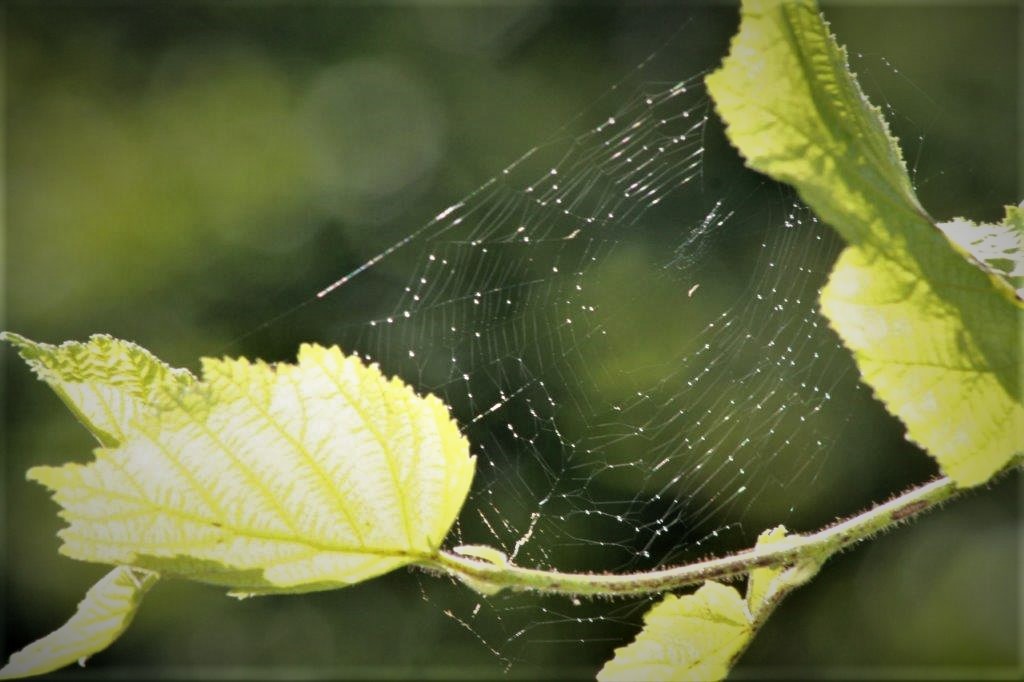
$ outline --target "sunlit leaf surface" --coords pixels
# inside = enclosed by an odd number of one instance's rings
[[[948,238],[959,246],[973,258],[978,265],[994,275],[1002,278],[1016,289],[1018,297],[1024,298],[1024,208],[1016,206],[1007,206],[1005,220],[999,224],[978,224],[964,218],[956,218],[938,225]]]
[[[936,225],[917,201],[898,147],[879,111],[868,102],[847,65],[846,52],[835,42],[813,1],[749,0],[743,4],[741,29],[722,68],[706,79],[730,137],[753,168],[795,186],[801,197],[851,244],[840,257],[821,296],[821,309],[854,355],[864,380],[890,411],[905,423],[908,437],[933,454],[944,471],[964,486],[983,483],[1021,451],[1024,419],[1022,400],[1022,305],[1009,281],[970,259]]]
[[[669,594],[645,614],[643,629],[632,643],[619,649],[598,675],[600,682],[648,680],[673,681],[701,681],[722,679],[749,644],[756,631],[787,591],[806,581],[814,570],[795,572],[787,568],[760,568],[751,572],[745,597],[733,587],[709,580],[694,593],[680,597]],[[782,541],[787,535],[782,526],[761,533],[758,546]]]
[[[124,440],[124,429],[141,412],[160,401],[163,394],[171,394],[193,383],[195,379],[188,371],[169,367],[146,350],[132,343],[104,335],[93,335],[87,343],[68,342],[58,346],[33,342],[17,334],[5,332],[0,338],[13,344],[38,377],[48,383],[86,427],[104,446],[112,446]]]
[[[62,553],[80,560],[139,566],[166,574],[224,585],[241,594],[324,589],[358,582],[431,555],[438,548],[461,507],[473,476],[474,459],[445,405],[434,396],[421,397],[398,379],[386,379],[377,368],[332,348],[302,345],[297,364],[270,365],[243,359],[204,360],[202,380],[167,381],[166,376],[180,377],[134,345],[108,340],[48,347],[17,339],[24,356],[58,369],[39,375],[60,392],[73,395],[72,404],[117,441],[96,450],[93,463],[31,468],[28,476],[51,489],[69,526],[61,531]]]
[[[122,566],[114,569],[89,589],[74,615],[60,628],[12,655],[7,665],[0,669],[0,680],[44,674],[76,662],[84,663],[86,658],[106,648],[123,633],[132,621],[144,595],[157,580],[158,576],[150,572]]]

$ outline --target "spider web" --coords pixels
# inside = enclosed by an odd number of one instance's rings
[[[798,518],[803,501],[828,494],[827,462],[840,449],[857,447],[842,428],[848,419],[841,406],[859,389],[849,358],[816,310],[817,293],[838,250],[838,240],[786,191],[764,180],[709,190],[721,173],[709,163],[713,155],[733,159],[714,123],[701,72],[678,81],[649,80],[650,58],[599,102],[544,144],[535,146],[472,193],[316,294],[317,305],[345,306],[347,292],[371,286],[380,311],[339,327],[334,341],[450,404],[478,459],[477,479],[447,544],[489,544],[521,566],[564,570],[632,571],[682,563],[713,553],[750,546],[761,529]],[[536,660],[537,651],[594,645],[605,659],[650,600],[632,599],[611,605],[523,595],[476,596],[464,588],[425,580],[422,591],[506,664]],[[385,267],[387,276],[367,277]]]

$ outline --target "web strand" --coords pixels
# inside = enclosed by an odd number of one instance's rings
[[[520,565],[567,570],[636,570],[676,564],[719,549],[745,547],[765,524],[785,522],[818,477],[846,421],[834,406],[834,396],[856,389],[848,361],[837,360],[837,343],[815,310],[816,294],[838,245],[801,205],[766,185],[737,199],[710,195],[705,186],[710,106],[699,73],[679,82],[643,82],[613,111],[579,134],[563,133],[535,147],[470,194],[321,290],[315,298],[327,302],[362,281],[361,276],[400,256],[409,265],[406,278],[381,284],[379,312],[343,328],[337,342],[448,402],[478,457],[478,475],[451,542],[494,545]],[[444,599],[445,612],[511,665],[534,645],[564,642],[563,625],[626,623],[642,602],[588,613],[586,604],[557,609],[518,596],[469,599],[464,613]]]

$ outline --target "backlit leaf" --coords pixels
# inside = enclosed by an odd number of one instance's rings
[[[122,566],[115,568],[89,589],[74,615],[60,628],[12,655],[7,665],[0,669],[0,679],[9,679],[44,674],[76,662],[83,664],[86,658],[106,648],[124,632],[131,622],[144,595],[157,580],[158,576],[150,572]]]
[[[38,377],[50,385],[78,418],[103,445],[112,447],[124,439],[124,430],[139,412],[159,402],[164,394],[173,393],[193,383],[194,379],[188,371],[169,367],[146,350],[132,343],[104,335],[93,335],[87,343],[67,342],[59,346],[34,342],[16,334],[4,332],[0,338],[13,344]]]
[[[1024,306],[1008,280],[971,258],[942,232],[918,202],[898,147],[879,111],[869,103],[847,65],[846,52],[835,42],[813,1],[745,0],[741,28],[722,67],[706,79],[731,139],[753,168],[795,186],[801,197],[849,242],[821,295],[821,309],[856,359],[863,378],[889,410],[905,423],[908,437],[923,446],[961,486],[985,482],[1024,448],[1022,325]]]
[[[51,489],[69,526],[61,531],[62,553],[80,560],[137,566],[170,575],[228,586],[237,594],[309,591],[352,584],[435,554],[463,503],[473,475],[474,459],[445,405],[434,396],[420,397],[398,379],[386,379],[377,368],[332,348],[303,345],[297,363],[273,365],[241,359],[203,360],[202,380],[181,381],[175,390],[161,390],[156,404],[122,410],[103,423],[105,432],[118,434],[118,444],[96,449],[93,463],[31,468],[28,477]],[[34,348],[30,341],[18,339],[22,353],[42,357],[61,370],[42,377],[65,392],[72,376],[83,398],[74,403],[88,415],[110,404],[108,386],[131,387],[124,393],[141,396],[150,376],[168,372],[156,361],[137,362],[132,345],[111,341],[108,346],[121,350],[125,363],[93,357],[94,345]]]
[[[979,266],[1007,281],[1017,292],[1018,297],[1024,298],[1024,209],[1017,206],[1007,206],[1005,220],[999,224],[977,224],[964,218],[959,218],[937,225],[949,238],[971,256]]]
[[[653,680],[669,682],[718,680],[725,677],[734,663],[748,646],[754,634],[785,594],[811,578],[818,568],[815,563],[792,567],[755,569],[750,574],[745,598],[735,588],[708,580],[694,593],[683,596],[667,595],[644,615],[644,627],[633,642],[617,650],[598,675],[600,682]],[[761,534],[757,546],[785,541],[786,529],[781,526]]]

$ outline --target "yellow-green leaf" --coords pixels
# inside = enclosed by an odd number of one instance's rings
[[[1005,206],[1006,216],[1001,224],[978,224],[961,217],[937,225],[950,240],[960,247],[975,260],[979,267],[1003,279],[1016,290],[1018,297],[1024,298],[1024,208],[1017,206]]]
[[[38,377],[50,385],[78,418],[104,446],[113,446],[123,440],[125,430],[139,412],[160,401],[162,395],[175,393],[195,382],[188,370],[173,369],[136,344],[103,335],[93,335],[87,343],[67,342],[58,346],[34,342],[14,333],[4,332],[0,338],[13,344]]]
[[[681,597],[669,594],[645,614],[643,630],[631,644],[616,651],[614,658],[605,665],[597,679],[602,682],[648,680],[671,681],[694,680],[717,680],[725,677],[734,661],[746,647],[752,633],[749,614],[744,601],[735,588],[709,580],[694,593]]]
[[[787,569],[774,567],[763,567],[751,570],[748,576],[748,583],[746,596],[747,606],[750,613],[757,614],[763,611],[771,602],[779,583],[778,578]],[[780,525],[772,529],[762,532],[757,543],[759,547],[783,542],[787,536],[787,531],[785,527]]]
[[[480,545],[461,545],[453,548],[454,552],[463,556],[480,559],[488,562],[496,566],[503,567],[508,565],[508,557],[504,552],[488,546]]]
[[[90,588],[73,616],[57,630],[12,655],[7,665],[0,669],[0,679],[10,679],[44,674],[76,662],[83,664],[88,657],[106,648],[124,632],[131,622],[144,595],[159,577],[151,572],[125,567],[116,567]]]
[[[922,445],[961,486],[984,483],[1024,448],[1022,321],[1024,306],[1009,281],[979,264],[943,233],[918,202],[897,145],[879,111],[869,103],[847,65],[846,54],[831,35],[813,0],[744,0],[740,30],[721,69],[707,77],[707,84],[732,140],[753,168],[794,186],[805,201],[849,242],[821,295],[821,309],[853,354],[863,377],[890,412],[906,424],[908,438]]]
[[[202,379],[161,397],[161,403],[136,412],[127,423],[117,423],[122,437],[116,446],[97,448],[93,463],[31,468],[28,477],[51,489],[69,526],[61,531],[62,553],[81,560],[142,567],[165,574],[227,586],[240,595],[319,590],[355,583],[434,555],[466,499],[476,462],[446,406],[434,396],[421,397],[397,378],[386,379],[377,368],[336,349],[303,344],[296,364],[271,365],[240,359],[204,359]],[[73,365],[83,355],[70,355],[62,360]]]
[[[679,682],[723,679],[749,644],[757,630],[787,593],[810,579],[818,569],[816,562],[791,567],[754,569],[749,575],[746,595],[742,596],[735,588],[708,580],[694,593],[680,597],[667,595],[644,615],[644,627],[633,642],[617,650],[598,675],[600,682],[650,680]],[[756,545],[761,546],[785,541],[787,533],[783,525],[762,533]]]

